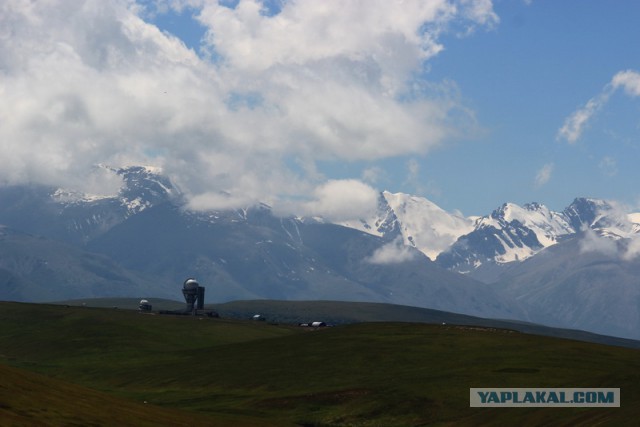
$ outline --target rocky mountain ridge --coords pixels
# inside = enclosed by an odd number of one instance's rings
[[[0,298],[30,301],[106,296],[160,296],[181,299],[179,286],[185,277],[195,276],[206,285],[208,302],[248,299],[337,300],[383,302],[417,306],[479,316],[530,321],[567,328],[575,328],[640,339],[640,307],[636,302],[640,296],[636,272],[640,271],[639,215],[623,212],[612,203],[579,197],[562,212],[555,212],[536,202],[522,206],[507,202],[488,215],[472,218],[446,212],[424,197],[381,192],[376,213],[359,221],[335,224],[314,218],[278,217],[267,204],[233,210],[198,212],[188,210],[179,191],[169,180],[150,168],[135,167],[113,170],[124,182],[118,194],[93,196],[41,186],[0,187],[0,254]]]

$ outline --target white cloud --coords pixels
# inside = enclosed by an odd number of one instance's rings
[[[582,253],[595,252],[611,258],[617,258],[624,261],[632,261],[640,256],[640,235],[632,235],[618,241],[608,237],[598,236],[594,231],[590,230],[580,242],[580,249]]]
[[[628,261],[632,260],[640,255],[640,233],[638,233],[638,226],[640,218],[640,214],[634,213],[631,206],[615,201],[607,201],[611,208],[604,212],[600,212],[605,215],[599,219],[598,224],[606,229],[604,237],[592,230],[587,230],[585,237],[581,243],[581,249],[584,252],[598,252],[611,257],[617,256],[621,260]]]
[[[218,210],[233,209],[239,206],[250,206],[256,204],[260,200],[255,200],[243,195],[234,195],[222,192],[205,192],[191,197],[188,202],[188,208],[192,210]]]
[[[598,166],[606,176],[613,176],[618,173],[617,164],[616,160],[610,156],[606,156],[601,159]]]
[[[388,180],[388,176],[387,172],[383,169],[374,165],[373,167],[367,168],[362,172],[362,180],[372,185],[375,185],[382,181]]]
[[[585,253],[595,252],[610,257],[616,257],[618,254],[618,248],[615,240],[605,237],[599,236],[596,232],[588,228],[584,230],[583,236],[579,242],[580,252]]]
[[[321,2],[307,0],[285,3],[280,13],[275,16],[265,16],[261,2],[254,0],[242,0],[234,9],[212,2],[205,5],[199,19],[211,29],[208,35],[208,42],[235,68],[245,70],[264,71],[281,64],[305,64],[331,59],[342,58],[355,60],[365,78],[369,77],[366,73],[380,71],[388,77],[402,77],[419,65],[419,61],[437,54],[443,48],[436,39],[442,29],[460,13],[473,15],[468,22],[478,22],[491,20],[486,15],[493,13],[489,4],[489,9],[476,7],[477,2],[462,1],[459,11],[455,3],[444,0],[419,1],[355,0],[350,1],[326,0]],[[424,23],[430,23],[435,27],[429,31],[420,31]],[[366,59],[373,60],[373,69],[366,66]],[[390,81],[390,87],[401,82]]]
[[[408,246],[404,245],[401,237],[399,237],[377,249],[366,261],[373,264],[394,264],[401,263],[413,260],[417,253]]]
[[[205,47],[211,56],[203,59],[177,39],[143,20],[152,11],[130,0],[52,0],[40,2],[4,0],[0,8],[0,182],[38,182],[79,188],[96,163],[113,165],[148,164],[162,167],[193,198],[192,206],[226,207],[252,200],[293,200],[327,190],[316,168],[316,161],[373,161],[390,157],[425,153],[458,133],[472,118],[453,94],[440,90],[440,83],[417,84],[412,80],[429,59],[444,49],[439,37],[454,24],[465,28],[490,27],[498,22],[489,0],[309,1],[284,2],[280,12],[272,16],[264,13],[261,2],[241,0],[235,8],[204,0],[158,1],[154,13],[190,8],[207,29]]]
[[[86,175],[84,180],[77,186],[77,190],[88,195],[99,196],[110,196],[117,194],[123,183],[122,177],[113,170],[105,167],[96,167],[91,172]]]
[[[611,84],[614,88],[618,88],[622,87],[627,95],[635,97],[640,96],[640,73],[633,70],[627,70],[618,73],[612,78]]]
[[[370,217],[375,212],[377,205],[378,191],[371,187],[357,180],[331,180],[319,186],[314,190],[312,200],[301,203],[302,214],[309,215],[316,215],[332,221],[338,222]]]
[[[598,96],[589,100],[585,106],[577,110],[567,118],[558,133],[558,138],[562,138],[567,140],[571,144],[575,143],[581,136],[592,117],[604,106],[608,100],[610,94],[610,90],[605,90]]]
[[[465,15],[471,20],[480,24],[491,26],[496,24],[499,22],[499,18],[493,10],[493,5],[491,0],[461,0],[461,4],[465,6],[466,10]]]
[[[420,166],[417,160],[415,159],[411,159],[407,162],[408,176],[408,181],[412,181],[416,180],[420,171]]]
[[[554,163],[546,163],[537,173],[534,182],[534,187],[538,188],[546,184],[550,180],[554,167]]]
[[[405,180],[405,184],[408,184],[412,186],[417,190],[420,186],[419,180],[420,166],[419,162],[414,158],[412,158],[407,161],[406,165],[407,171],[407,175]]]
[[[636,235],[637,236],[633,236],[627,240],[627,245],[623,253],[622,258],[627,261],[631,261],[640,256],[640,236]]]
[[[567,118],[557,135],[559,139],[564,139],[571,144],[575,143],[582,135],[592,117],[605,106],[612,94],[617,90],[621,88],[628,96],[635,97],[640,96],[640,73],[633,70],[625,70],[617,73],[607,85],[603,89],[601,93],[587,102],[584,107],[578,109]]]
[[[426,180],[421,177],[421,166],[417,159],[411,158],[406,162],[407,174],[403,184],[410,186],[412,193],[438,197],[442,195],[442,191],[434,180]]]

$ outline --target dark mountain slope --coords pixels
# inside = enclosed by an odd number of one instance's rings
[[[45,238],[30,235],[4,227],[0,229],[0,299],[20,301],[47,301],[63,299],[102,296],[141,296],[150,294],[170,296],[176,292],[124,269],[106,256],[87,252],[76,247]]]
[[[584,239],[589,239],[582,233],[549,248],[522,263],[514,263],[504,272],[500,281],[496,284],[507,296],[518,299],[527,309],[528,320],[549,325],[582,329],[604,334],[636,339],[640,339],[640,258],[626,259],[621,256],[624,250],[625,240],[616,242],[608,241],[608,246],[590,248]]]
[[[507,304],[487,286],[440,268],[416,250],[410,249],[414,255],[411,260],[392,264],[375,264],[369,261],[372,254],[389,242],[384,239],[341,226],[274,217],[266,207],[210,216],[208,220],[201,215],[185,212],[170,203],[150,208],[112,229],[87,245],[91,250],[108,255],[123,265],[154,277],[163,277],[178,284],[188,276],[196,276],[207,288],[207,301],[223,301],[252,298],[287,299],[332,299],[388,302],[417,305],[485,316],[515,317],[518,309]]]

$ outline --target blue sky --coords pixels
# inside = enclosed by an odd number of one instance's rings
[[[61,0],[33,6],[10,0],[0,12],[0,54],[0,182],[32,181],[79,187],[86,192],[103,192],[116,181],[95,171],[95,165],[151,164],[165,169],[190,197],[194,208],[236,207],[261,200],[294,212],[348,218],[372,206],[377,189],[425,196],[445,209],[470,215],[487,214],[504,202],[540,202],[558,211],[579,196],[613,199],[639,209],[640,153],[640,4],[635,1],[580,0],[322,1],[221,2],[206,0],[78,2]]]
[[[560,210],[578,196],[610,198],[637,205],[638,192],[635,183],[639,177],[637,163],[640,159],[640,99],[617,93],[591,120],[581,138],[572,144],[558,137],[558,131],[569,116],[603,90],[615,74],[623,70],[640,70],[640,52],[637,47],[640,36],[640,29],[635,23],[640,16],[640,3],[629,1],[533,1],[530,5],[515,1],[495,2],[494,8],[501,20],[495,30],[477,33],[464,39],[453,40],[445,51],[432,62],[432,76],[453,79],[477,115],[478,123],[487,133],[470,138],[452,148],[439,151],[424,159],[424,172],[441,186],[442,196],[433,199],[450,208],[459,207],[465,212],[473,212],[479,205],[482,211],[502,200],[518,202],[539,201]],[[535,177],[545,165],[552,165],[549,181],[535,185]],[[454,164],[469,172],[469,180],[447,176]]]

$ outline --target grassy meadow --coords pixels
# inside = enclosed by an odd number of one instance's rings
[[[494,328],[415,323],[359,323],[315,330],[285,324],[183,316],[143,314],[130,310],[13,303],[0,303],[0,417],[10,425],[265,425],[342,426],[501,425],[636,425],[640,416],[640,350],[525,334]],[[469,408],[469,387],[620,387],[622,404],[621,408]]]

